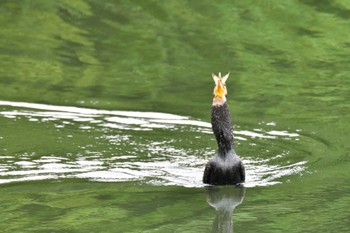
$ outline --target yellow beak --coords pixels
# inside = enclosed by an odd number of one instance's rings
[[[219,80],[215,88],[214,89],[214,98],[219,98],[224,99],[226,94],[226,90],[221,80]]]

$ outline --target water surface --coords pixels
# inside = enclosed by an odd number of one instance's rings
[[[345,1],[224,1],[214,4],[209,1],[194,2],[176,1],[104,1],[78,0],[73,2],[63,1],[0,1],[0,186],[1,228],[3,232],[255,232],[347,232],[349,227],[349,152],[350,86],[349,69],[350,37],[348,31],[350,24],[350,5]],[[202,184],[201,177],[206,161],[215,153],[216,145],[209,123],[213,84],[211,72],[232,72],[228,82],[228,99],[234,126],[236,151],[246,164],[247,180],[243,187],[210,188]]]

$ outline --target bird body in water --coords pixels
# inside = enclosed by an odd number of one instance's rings
[[[243,183],[245,180],[245,169],[243,163],[234,150],[234,142],[233,127],[232,127],[230,114],[226,99],[227,91],[225,83],[229,75],[229,73],[222,78],[220,72],[218,76],[212,75],[215,82],[214,95],[212,107],[211,122],[213,132],[217,141],[218,149],[215,155],[206,165],[203,177],[203,183],[214,185],[233,185]]]

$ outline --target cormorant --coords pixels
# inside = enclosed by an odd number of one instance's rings
[[[242,183],[245,181],[245,169],[243,163],[234,150],[234,138],[229,109],[226,98],[227,91],[225,83],[229,75],[229,73],[222,77],[220,72],[219,75],[212,74],[213,78],[215,82],[214,95],[212,107],[211,119],[212,129],[216,139],[218,147],[218,149],[214,157],[209,160],[205,168],[203,178],[203,183],[214,185],[234,185]]]

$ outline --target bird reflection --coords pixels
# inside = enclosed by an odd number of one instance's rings
[[[208,186],[205,190],[206,195],[208,204],[213,207],[216,211],[216,217],[213,222],[212,227],[212,232],[229,233],[227,232],[233,233],[233,225],[232,214],[234,209],[243,202],[244,197],[245,193],[245,187],[229,186]]]

